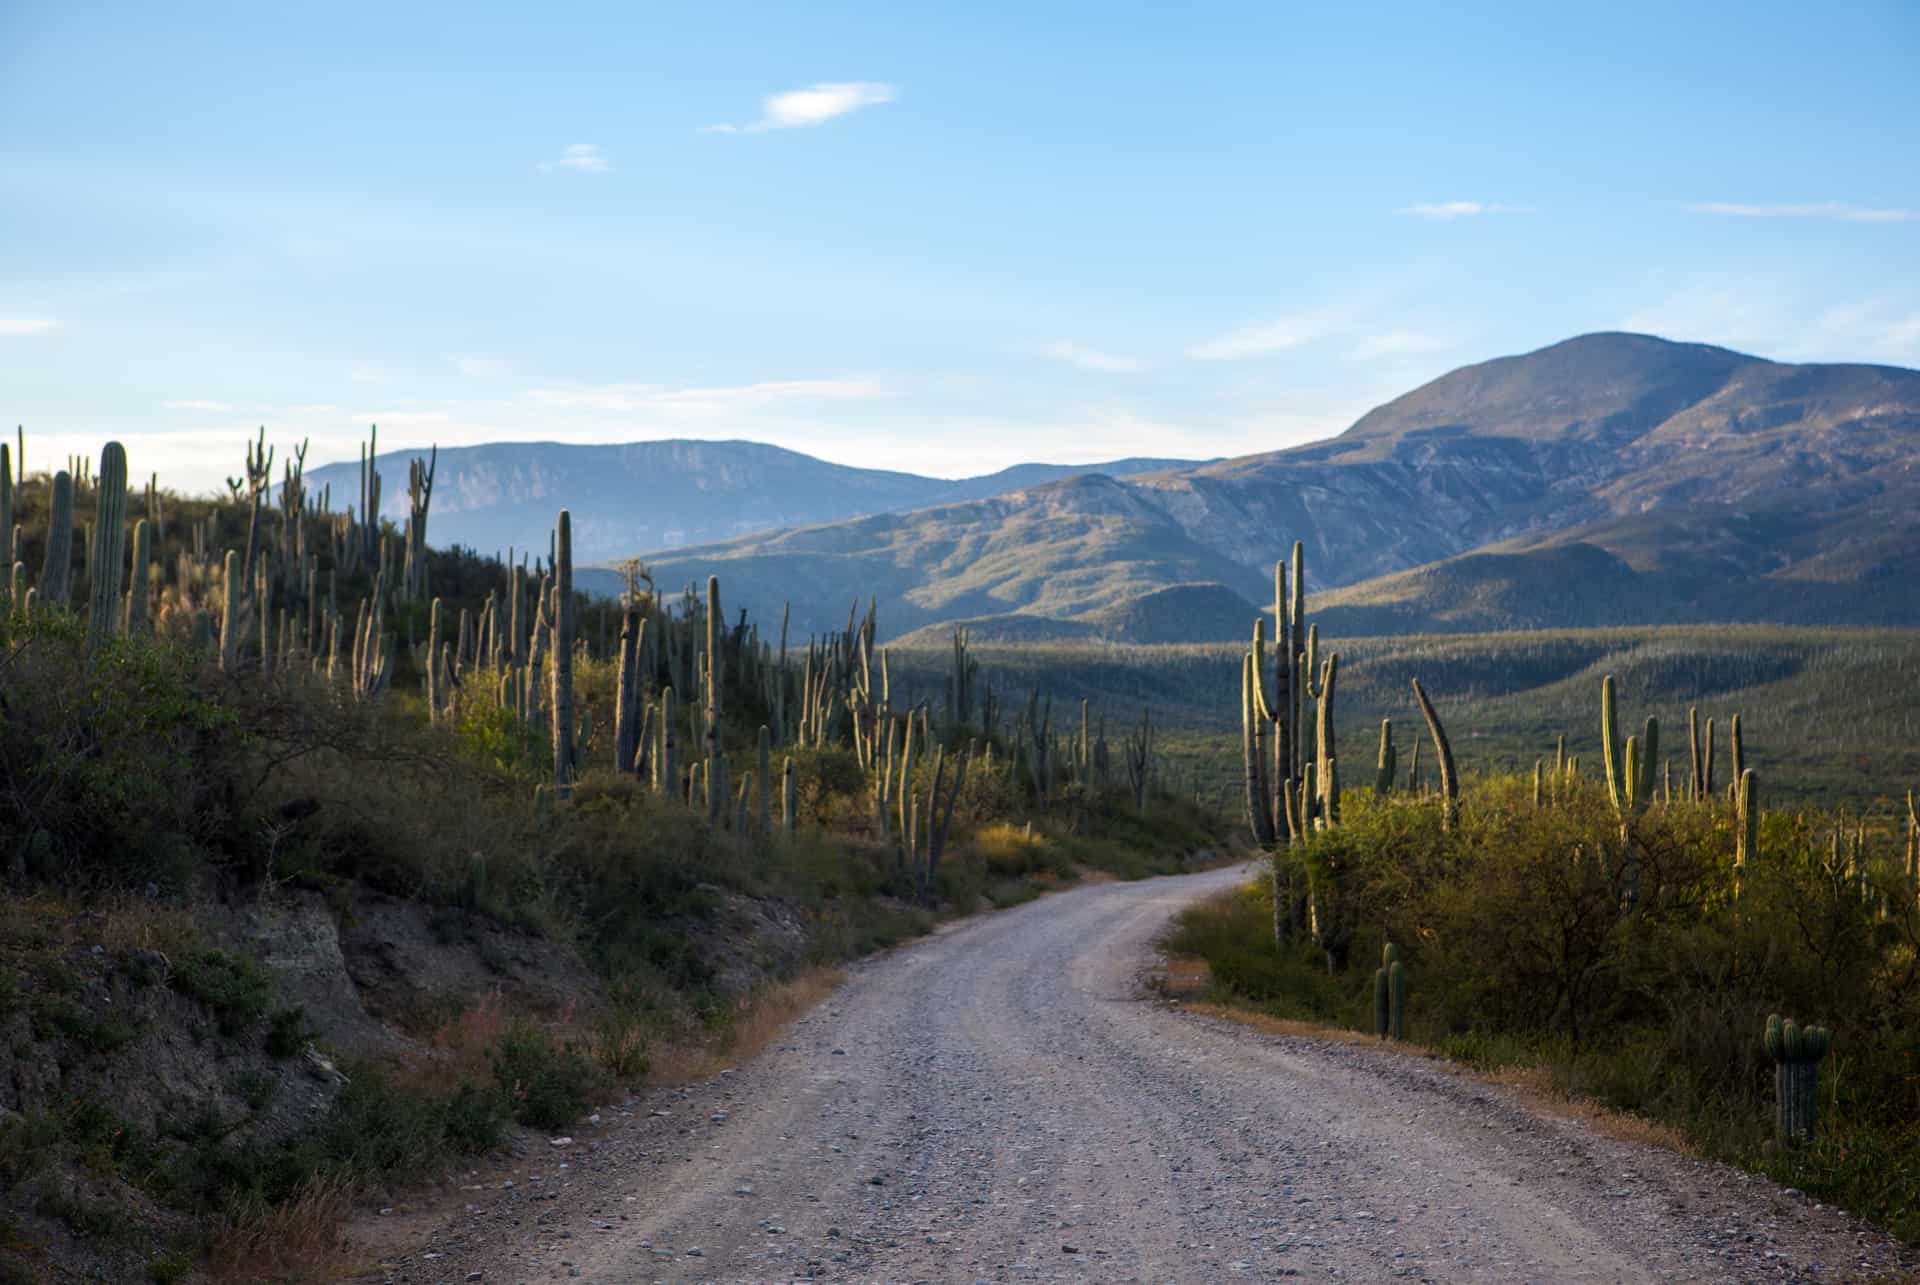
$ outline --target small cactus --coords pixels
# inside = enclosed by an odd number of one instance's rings
[[[1406,973],[1397,946],[1389,942],[1383,946],[1381,967],[1376,970],[1374,977],[1374,1019],[1376,1035],[1382,1039],[1400,1040],[1404,1038],[1404,1020],[1406,997]]]
[[[1810,1141],[1816,1132],[1818,1104],[1818,1065],[1831,1048],[1831,1035],[1827,1028],[1816,1026],[1800,1027],[1795,1021],[1772,1014],[1767,1021],[1763,1035],[1766,1050],[1776,1065],[1776,1139],[1781,1146],[1798,1146]]]

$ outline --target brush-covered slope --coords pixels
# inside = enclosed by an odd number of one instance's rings
[[[1064,620],[1175,584],[1208,581],[1237,586],[1244,595],[1259,592],[1260,577],[1189,538],[1166,514],[1125,484],[1102,475],[1087,475],[1006,496],[783,532],[650,556],[648,562],[660,586],[674,587],[719,574],[729,606],[745,606],[759,619],[779,619],[783,603],[793,603],[792,630],[797,638],[845,623],[833,604],[880,600],[883,636],[894,636],[933,623],[1017,612]],[[604,592],[614,578],[605,572],[579,574],[581,587]]]
[[[1245,596],[1217,583],[1176,585],[1139,594],[1067,619],[1027,613],[1008,613],[926,625],[896,639],[897,646],[911,648],[945,645],[955,628],[964,628],[972,641],[1002,644],[1080,642],[1110,642],[1152,645],[1206,643],[1240,639],[1259,612]]]
[[[612,445],[519,442],[441,449],[428,531],[435,546],[463,545],[490,554],[512,547],[544,553],[557,509],[571,510],[577,559],[614,559],[643,550],[705,544],[779,528],[818,524],[938,504],[978,499],[1090,471],[1119,476],[1184,466],[1187,460],[1131,459],[1087,466],[1024,464],[977,478],[947,479],[838,465],[782,448],[745,441],[666,440]],[[406,518],[408,463],[425,452],[381,453],[382,514],[400,523]],[[347,461],[310,471],[310,491],[330,484],[336,510],[353,503],[359,487],[359,466]]]

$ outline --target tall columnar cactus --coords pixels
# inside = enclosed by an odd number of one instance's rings
[[[1383,718],[1381,723],[1374,789],[1374,794],[1377,798],[1387,796],[1393,790],[1397,763],[1397,750],[1394,742],[1391,719]]]
[[[1688,712],[1689,749],[1690,755],[1690,775],[1688,787],[1688,798],[1692,801],[1700,801],[1704,796],[1703,782],[1705,766],[1702,753],[1699,714],[1696,706],[1690,706]]]
[[[103,447],[100,463],[93,547],[89,554],[90,573],[88,638],[96,643],[118,631],[124,606],[121,599],[126,549],[127,458],[123,445],[112,440]]]
[[[630,775],[636,772],[642,741],[640,729],[640,644],[645,622],[636,604],[630,600],[623,611],[619,641],[614,718],[614,768],[617,773]]]
[[[443,638],[443,602],[436,597],[431,604],[429,614],[429,634],[426,661],[426,692],[430,723],[439,723],[444,701],[441,657]]]
[[[236,672],[241,634],[239,616],[242,599],[242,580],[240,559],[237,551],[227,550],[223,566],[223,604],[220,635],[220,660],[222,671],[229,673]]]
[[[1639,746],[1638,790],[1636,794],[1636,806],[1643,808],[1651,801],[1654,788],[1656,766],[1659,761],[1660,728],[1656,717],[1650,716],[1646,719]]]
[[[15,561],[14,526],[14,481],[10,457],[10,446],[0,442],[0,568],[10,569]]]
[[[771,762],[771,729],[763,723],[758,730],[758,809],[758,827],[761,834],[771,834],[771,801],[772,785]]]
[[[569,797],[577,772],[577,755],[573,677],[575,618],[570,511],[562,509],[558,516],[555,538],[555,602],[552,650],[552,736],[554,759],[554,792],[559,798]]]
[[[1266,777],[1266,764],[1262,749],[1264,715],[1256,649],[1243,656],[1242,672],[1243,760],[1246,795],[1246,809],[1254,841],[1262,845],[1271,845],[1276,838],[1273,810]],[[1261,626],[1256,624],[1256,645],[1261,639]]]
[[[1618,740],[1619,725],[1614,678],[1609,674],[1603,678],[1601,700],[1603,755],[1610,800],[1619,821],[1623,857],[1622,876],[1624,904],[1638,904],[1640,869],[1638,852],[1633,841],[1631,820],[1645,804],[1652,785],[1652,757],[1645,753],[1639,737],[1628,737],[1623,747]],[[1649,718],[1648,734],[1657,752],[1658,723]]]
[[[1831,1035],[1827,1028],[1816,1026],[1799,1027],[1791,1018],[1783,1020],[1776,1014],[1768,1016],[1764,1034],[1765,1049],[1776,1064],[1776,1138],[1781,1146],[1794,1147],[1811,1141],[1817,1129],[1819,1064],[1831,1048]]]
[[[1327,656],[1322,668],[1318,691],[1316,727],[1317,757],[1317,774],[1321,791],[1321,816],[1328,827],[1339,824],[1340,804],[1335,742],[1334,699],[1339,657],[1336,651]]]
[[[977,660],[969,654],[967,630],[955,626],[952,641],[952,667],[947,679],[947,700],[948,718],[961,726],[971,726],[975,707],[975,683],[979,667]]]
[[[434,478],[437,468],[437,444],[431,448],[429,461],[424,463],[415,458],[409,462],[409,512],[403,591],[408,598],[417,600],[427,596],[428,586],[427,529]]]
[[[1909,790],[1907,794],[1908,820],[1908,839],[1906,869],[1910,890],[1920,890],[1920,808],[1916,804],[1915,791]]]
[[[129,636],[143,636],[149,632],[150,622],[148,613],[152,528],[150,521],[143,518],[134,523],[133,546],[129,587],[126,597],[124,617],[124,631]]]
[[[724,674],[724,630],[718,576],[709,576],[707,585],[706,634],[706,773],[710,822],[716,825],[720,823],[722,802],[726,796],[725,766],[721,746],[722,686]]]
[[[656,778],[654,783],[656,791],[674,797],[680,797],[680,767],[678,754],[676,704],[674,690],[670,685],[662,690],[660,701],[661,712],[659,753],[656,757]]]
[[[62,469],[52,478],[49,520],[44,563],[38,587],[38,601],[43,605],[65,606],[69,601],[74,521],[74,488],[72,474]]]
[[[1729,731],[1732,776],[1737,788],[1737,784],[1742,778],[1746,770],[1746,763],[1740,714],[1732,715]]]
[[[1629,810],[1628,787],[1626,772],[1626,759],[1621,750],[1615,678],[1611,675],[1603,677],[1601,697],[1601,726],[1603,761],[1609,798],[1616,813],[1624,817]]]
[[[899,828],[902,846],[897,849],[897,864],[903,868],[914,852],[914,794],[912,782],[915,720],[910,712],[904,727],[900,772],[896,792],[899,802]]]
[[[1413,691],[1434,742],[1440,770],[1442,801],[1442,830],[1450,830],[1458,815],[1459,786],[1455,763],[1449,742],[1436,710],[1427,696],[1418,679],[1414,678],[1412,682]]]
[[[797,809],[798,805],[794,758],[789,754],[784,759],[782,797],[783,805],[783,823],[785,832],[790,835],[797,830]]]
[[[1760,812],[1755,771],[1746,768],[1742,773],[1737,786],[1735,827],[1736,853],[1734,872],[1736,897],[1742,891],[1751,864],[1759,857],[1759,826]]]
[[[1710,804],[1714,802],[1715,756],[1715,719],[1710,717],[1705,720],[1703,740],[1703,764],[1702,799]]]
[[[248,444],[246,468],[246,486],[249,502],[249,519],[247,540],[243,562],[243,582],[250,584],[253,580],[255,556],[259,541],[260,515],[264,497],[271,484],[271,470],[274,448],[265,443],[263,426],[257,442]],[[229,486],[234,485],[234,480],[230,479]]]

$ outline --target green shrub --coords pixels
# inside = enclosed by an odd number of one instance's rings
[[[222,1034],[230,1036],[237,1034],[265,1016],[273,996],[272,982],[262,965],[252,958],[217,949],[209,948],[195,951],[176,962],[172,978],[172,985],[182,993],[200,1002],[213,1013]]]
[[[495,1076],[515,1121],[536,1128],[554,1131],[572,1123],[585,1113],[591,1095],[605,1083],[593,1061],[573,1044],[559,1044],[550,1035],[529,1024],[520,1023],[508,1028],[491,1060]]]

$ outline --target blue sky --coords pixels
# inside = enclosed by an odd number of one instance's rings
[[[350,456],[370,420],[393,447],[508,439],[755,438],[846,462],[957,476],[1029,459],[1232,455],[1334,434],[1370,406],[1455,366],[1610,327],[1716,342],[1783,359],[1920,364],[1920,12],[1909,0],[1873,4],[1347,5],[968,4],[122,5],[0,0],[0,416],[27,425],[30,469],[118,435],[142,470],[198,490],[239,469],[242,432],[263,423],[276,441],[312,438],[311,464]]]

